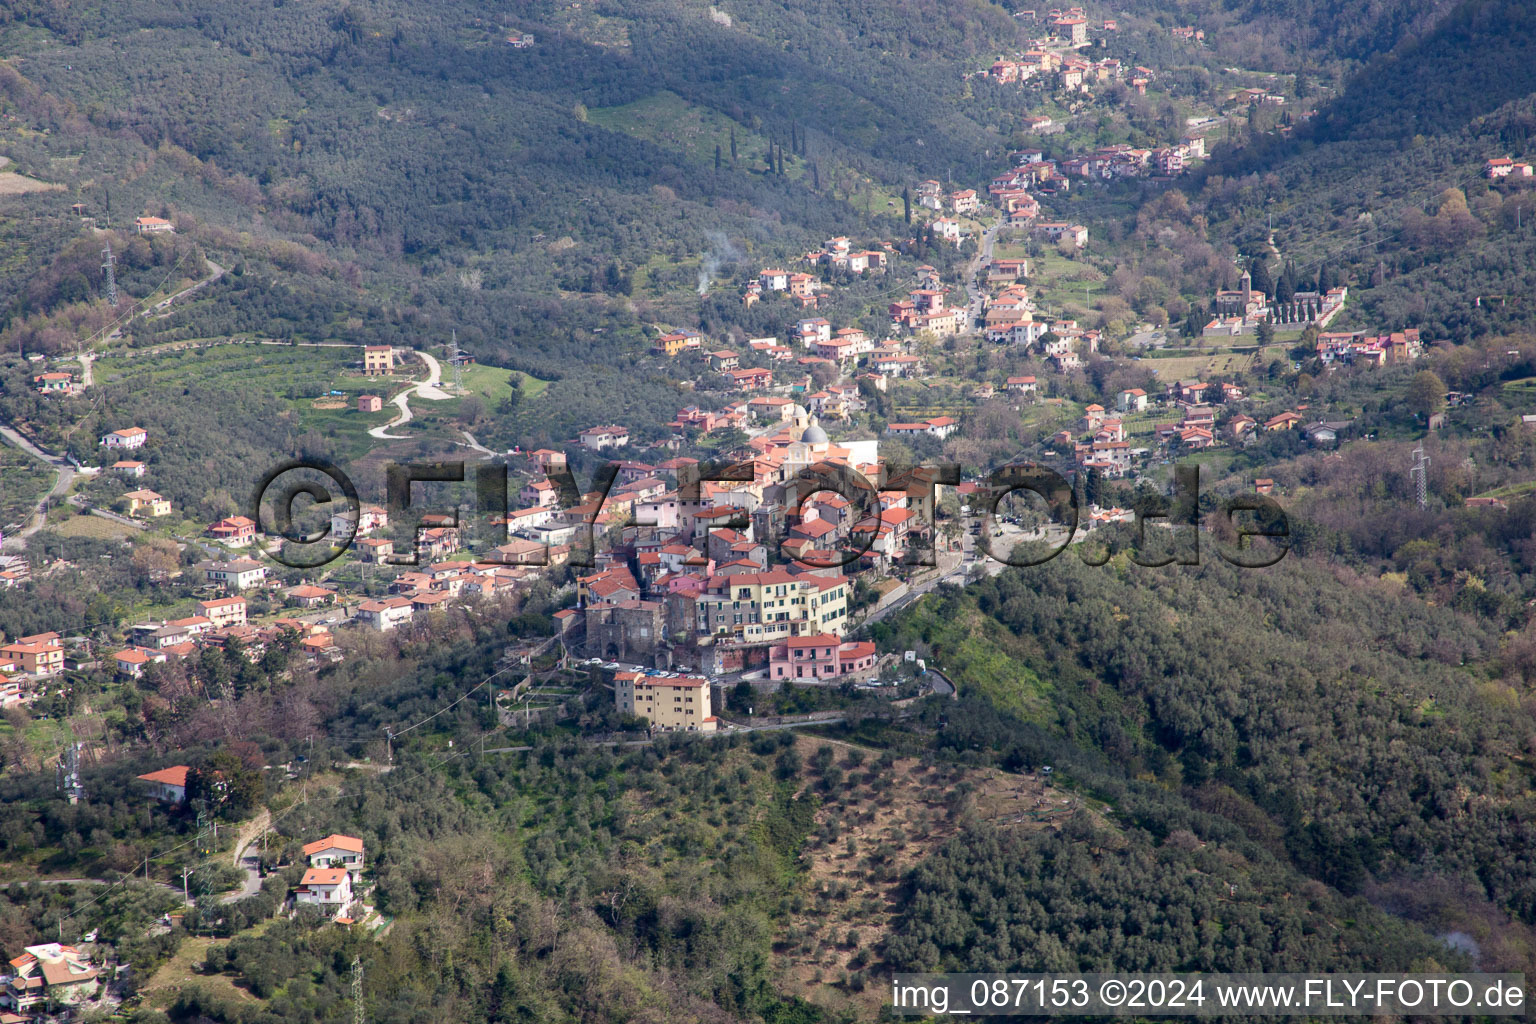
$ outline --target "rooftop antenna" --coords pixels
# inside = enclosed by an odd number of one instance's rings
[[[102,251],[103,261],[102,267],[105,275],[106,295],[109,305],[115,308],[120,304],[115,280],[114,257],[108,242]]]
[[[1427,470],[1431,461],[1425,456],[1422,442],[1416,446],[1413,453],[1415,460],[1414,464],[1410,471],[1410,479],[1416,480],[1416,493],[1418,506],[1422,510],[1427,508]]]

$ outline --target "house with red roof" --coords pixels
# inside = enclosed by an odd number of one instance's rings
[[[346,868],[323,868],[313,867],[304,872],[299,887],[294,890],[294,902],[296,906],[313,906],[319,908],[328,918],[335,919],[343,916],[353,900],[352,875]]]
[[[868,641],[844,642],[838,635],[822,633],[789,638],[769,648],[770,677],[775,680],[790,680],[798,682],[825,682],[865,676],[873,672],[877,657],[874,644]]]
[[[358,874],[364,866],[364,844],[362,839],[341,834],[331,834],[321,839],[304,845],[302,850],[312,868],[324,868],[343,867],[354,875]]]
[[[206,531],[209,536],[225,545],[235,547],[248,545],[255,540],[257,531],[255,522],[248,517],[236,515],[222,519],[210,525]]]
[[[137,776],[137,780],[146,784],[149,795],[162,802],[178,805],[186,802],[188,778],[190,769],[187,765],[175,765],[163,769]]]

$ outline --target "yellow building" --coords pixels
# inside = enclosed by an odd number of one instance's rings
[[[393,371],[394,363],[393,350],[391,346],[383,345],[371,345],[364,348],[364,370],[367,375],[387,374]]]
[[[145,515],[156,517],[168,515],[172,512],[171,501],[150,490],[143,489],[125,493],[122,498],[127,502],[129,514],[134,516]]]
[[[701,349],[702,335],[693,331],[684,330],[665,335],[657,339],[653,349],[658,353],[669,357],[674,357],[686,351]]]
[[[843,636],[847,625],[847,604],[850,586],[845,576],[796,575],[782,569],[711,577],[706,592],[696,599],[701,637],[731,640],[744,643],[776,642],[789,637],[827,633]]]
[[[713,732],[718,728],[718,720],[711,711],[711,686],[707,679],[697,676],[663,675],[635,672],[620,672],[615,675],[615,697],[619,713],[646,718],[654,730]]]
[[[51,676],[63,671],[64,650],[57,634],[47,633],[22,637],[0,648],[0,665],[13,665],[16,671],[35,677]]]

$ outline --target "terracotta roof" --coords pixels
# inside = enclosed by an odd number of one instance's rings
[[[96,968],[85,968],[83,964],[81,970],[74,970],[67,960],[42,960],[39,965],[44,980],[48,986],[66,985],[86,982],[95,979],[101,972]]]
[[[787,646],[791,648],[801,648],[839,646],[842,640],[834,634],[817,634],[804,636],[791,637],[786,640]]]
[[[138,776],[137,779],[154,783],[185,787],[188,780],[189,766],[177,765]]]
[[[303,853],[307,856],[330,849],[338,849],[361,854],[364,849],[363,839],[340,834],[333,834],[321,839],[302,846]]]

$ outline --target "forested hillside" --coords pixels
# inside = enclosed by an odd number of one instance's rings
[[[1509,0],[1466,0],[1422,36],[1372,60],[1346,81],[1339,94],[1320,105],[1315,120],[1292,131],[1253,135],[1224,146],[1204,171],[1196,200],[1222,232],[1238,239],[1245,253],[1262,251],[1271,221],[1277,254],[1309,275],[1325,264],[1344,273],[1363,301],[1356,325],[1419,326],[1434,337],[1464,342],[1489,332],[1527,329],[1536,311],[1523,299],[1536,283],[1529,276],[1536,250],[1531,224],[1532,195],[1528,187],[1493,185],[1481,174],[1486,159],[1526,154],[1536,117],[1529,97],[1536,91],[1536,39],[1529,5]]]
[[[369,1020],[847,1024],[877,1018],[892,971],[1536,971],[1536,429],[1536,185],[1483,177],[1488,157],[1536,158],[1536,12],[1528,0],[1133,0],[1088,10],[1089,39],[1048,45],[1104,77],[1004,79],[992,62],[1030,50],[1051,19],[1022,0],[526,0],[272,0],[21,1],[0,9],[0,154],[26,181],[0,196],[0,421],[45,451],[8,447],[0,523],[22,558],[0,584],[0,640],[59,632],[71,666],[0,715],[0,948],[97,933],[98,962],[133,965],[118,983],[131,1024],[336,1024],[354,1019],[354,976]],[[970,485],[1004,461],[1047,461],[1073,474],[1109,558],[985,572],[957,493],[941,497],[941,516],[784,521],[819,537],[868,530],[890,549],[833,583],[847,607],[723,625],[735,570],[756,571],[761,533],[718,549],[673,480],[682,459],[750,459],[765,518],[783,513],[815,406],[827,446],[878,437],[887,468],[911,456],[953,459]],[[533,536],[567,537],[571,509],[537,508],[447,533],[417,573],[358,546],[324,567],[271,566],[231,627],[204,559],[259,557],[236,523],[262,470],[293,455],[342,463],[370,504],[384,494],[385,463],[460,458],[505,469],[520,504],[545,500],[544,447],[564,450],[583,484],[608,457],[627,460],[597,565],[525,565]],[[1237,570],[1212,552],[1229,527],[1201,536],[1202,565],[1139,566],[1124,512],[1168,508],[1173,465],[1195,467],[1207,515],[1232,494],[1273,493],[1291,517],[1290,553],[1272,568]],[[1284,307],[1301,291],[1349,287],[1332,331],[1422,329],[1414,342],[1336,356],[1293,316],[1220,328],[1242,272]],[[339,925],[287,904],[307,867],[304,843],[337,832],[365,841],[367,906]],[[616,699],[631,658],[715,676],[690,735],[673,736]],[[768,669],[785,639],[838,624],[865,667],[799,687]],[[194,808],[144,798],[142,773],[185,766]],[[814,270],[814,294],[759,285],[763,267]],[[838,361],[794,347],[795,320],[816,316]],[[175,510],[126,521],[128,492],[149,487]],[[60,796],[76,735],[89,738],[78,800]],[[402,509],[373,538],[408,550],[414,525]],[[654,355],[658,336],[702,331],[697,353]],[[867,267],[805,257],[839,235]],[[416,490],[416,515],[450,510],[447,490]],[[932,570],[900,563],[897,542],[942,556]],[[366,364],[361,345],[393,345],[386,373]],[[130,425],[147,431],[141,448],[100,443]]]
[[[892,629],[899,645],[927,644],[988,709],[950,716],[939,746],[1029,767],[1048,763],[1099,793],[1162,844],[1183,829],[1201,841],[1233,846],[1261,864],[1272,858],[1347,895],[1368,894],[1381,906],[1402,908],[1409,892],[1440,895],[1414,903],[1419,921],[1437,931],[1459,916],[1504,915],[1530,926],[1536,919],[1525,849],[1531,842],[1531,710],[1517,671],[1501,665],[1498,634],[1468,615],[1424,605],[1388,583],[1369,583],[1340,568],[1292,558],[1264,571],[1238,570],[1215,560],[1199,568],[1141,568],[1121,557],[1098,569],[1066,557],[956,592]],[[961,861],[930,879],[962,902],[975,851],[949,853]],[[979,933],[939,944],[953,953],[984,942]],[[910,925],[914,943],[932,942],[921,910]],[[1017,946],[1000,961],[1015,969],[1029,962],[1026,946]],[[1111,946],[1064,951],[1100,964]],[[1146,883],[1119,890],[1133,907]],[[1004,862],[1020,854],[1004,846],[986,856]],[[1232,963],[1207,950],[1199,964]],[[1255,868],[1250,885],[1278,868]]]
[[[594,6],[530,5],[513,14],[466,3],[427,6],[382,2],[187,8],[174,4],[110,5],[96,16],[53,4],[14,10],[0,34],[0,49],[21,58],[0,69],[0,105],[32,132],[8,134],[2,148],[21,170],[69,189],[12,200],[27,217],[5,224],[11,256],[0,269],[1,340],[12,350],[53,353],[107,322],[99,270],[83,274],[61,251],[86,234],[65,207],[80,200],[97,223],[121,227],[142,213],[174,217],[182,235],[236,270],[180,312],[128,325],[127,342],[139,346],[224,334],[349,343],[442,344],[453,329],[468,352],[555,382],[539,413],[511,423],[506,433],[541,444],[618,413],[637,423],[665,423],[681,402],[664,380],[636,382],[629,370],[659,324],[703,326],[697,280],[737,277],[752,259],[784,261],[833,234],[899,239],[900,218],[878,189],[917,173],[965,181],[988,172],[1004,143],[987,106],[961,103],[963,61],[1023,40],[1013,20],[989,4],[956,5],[937,20],[889,7],[754,8],[738,18],[711,19],[705,6],[670,2]],[[629,104],[666,96],[729,126],[729,145],[698,153],[686,137],[647,137],[624,119]],[[158,281],[125,273],[122,291],[142,298]],[[507,46],[507,36],[528,31],[537,41],[527,49]],[[98,240],[77,245],[99,263]]]

